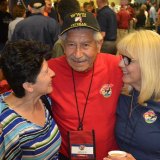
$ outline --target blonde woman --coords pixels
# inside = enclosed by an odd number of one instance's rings
[[[158,160],[160,156],[160,145],[159,141],[160,137],[160,84],[160,62],[159,64],[160,56],[160,36],[155,32],[147,30],[141,30],[130,34],[123,39],[119,42],[117,47],[119,52],[122,55],[122,59],[119,65],[121,67],[123,74],[123,82],[128,85],[131,85],[133,89],[129,95],[121,95],[119,99],[117,113],[116,136],[120,149],[130,153],[138,160]],[[129,157],[128,159],[133,160],[133,157]]]

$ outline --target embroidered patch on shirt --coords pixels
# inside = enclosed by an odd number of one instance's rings
[[[157,116],[153,110],[150,110],[148,111],[143,114],[143,116],[145,120],[145,122],[150,124],[155,122],[157,118]]]
[[[112,93],[112,90],[113,84],[105,84],[101,87],[100,91],[100,95],[101,94],[106,98],[110,97]]]

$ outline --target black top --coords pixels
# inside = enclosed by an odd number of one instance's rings
[[[0,43],[6,43],[6,42],[8,38],[8,26],[9,24],[12,19],[11,15],[7,12],[4,12],[0,11]]]

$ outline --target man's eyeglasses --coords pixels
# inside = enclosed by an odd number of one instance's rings
[[[123,55],[121,55],[125,65],[127,66],[133,61],[135,61],[133,59]]]

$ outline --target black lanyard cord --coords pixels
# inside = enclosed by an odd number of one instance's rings
[[[88,100],[91,88],[92,84],[93,77],[94,73],[94,66],[93,64],[93,69],[91,78],[88,91],[85,104],[84,106],[83,115],[82,113],[82,118],[80,118],[80,114],[79,109],[77,96],[76,89],[75,80],[73,70],[72,68],[72,75],[74,88],[74,92],[76,103],[77,110],[78,114],[78,122],[79,120],[78,130],[83,130],[83,122],[85,113]]]

